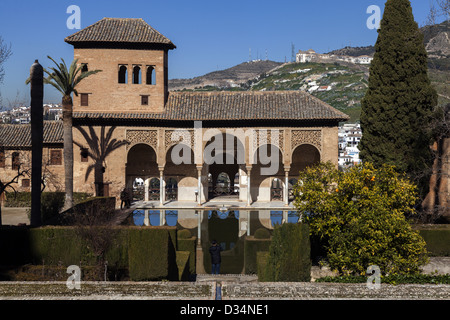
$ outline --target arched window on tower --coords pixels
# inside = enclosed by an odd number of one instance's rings
[[[156,74],[154,66],[147,66],[146,75],[146,84],[149,85],[155,85],[156,83]]]
[[[118,83],[126,84],[127,83],[128,75],[127,70],[127,66],[125,65],[120,65],[118,75]]]
[[[140,66],[137,66],[137,65],[133,67],[133,84],[140,84],[141,82],[141,70]]]

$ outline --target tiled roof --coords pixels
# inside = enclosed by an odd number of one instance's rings
[[[250,91],[238,92],[170,92],[164,112],[160,113],[154,113],[136,112],[132,113],[96,112],[74,112],[74,118],[132,119],[176,120],[181,121],[191,121],[196,120],[211,121],[218,120],[222,121],[231,120],[331,120],[344,121],[350,119],[347,115],[335,109],[329,105],[307,93],[299,91],[278,91],[254,92]]]
[[[0,146],[7,147],[31,147],[31,125],[21,124],[0,124]],[[62,121],[44,121],[44,128],[43,132],[44,140],[44,144],[63,144],[63,128]]]
[[[122,43],[141,43],[167,45],[172,49],[176,47],[171,41],[149,25],[142,19],[118,18],[103,18],[103,19],[69,36],[65,38],[65,42],[72,44],[91,42]]]

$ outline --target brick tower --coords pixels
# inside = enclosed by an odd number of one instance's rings
[[[154,29],[141,19],[103,18],[103,19],[84,29],[66,38],[66,42],[74,46],[74,59],[78,59],[78,64],[83,66],[83,70],[101,70],[103,71],[85,79],[79,84],[77,90],[79,95],[73,97],[74,111],[122,113],[131,112],[135,113],[144,112],[150,112],[159,113],[164,111],[164,107],[168,97],[168,51],[177,47],[170,40]]]

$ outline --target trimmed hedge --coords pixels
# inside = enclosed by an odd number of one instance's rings
[[[196,244],[197,238],[195,237],[190,236],[189,238],[183,238],[178,237],[177,240],[177,250],[189,252],[189,267],[188,269],[190,274],[195,274],[196,272]]]
[[[450,274],[440,275],[435,275],[420,274],[416,275],[396,275],[380,276],[380,282],[394,285],[401,284],[450,284]],[[320,278],[315,280],[317,282],[346,283],[366,283],[368,278],[368,277],[363,275],[359,276],[340,276],[336,277],[328,276]]]
[[[257,262],[257,270],[258,280],[261,282],[266,282],[270,281],[267,276],[266,270],[269,257],[269,252],[267,251],[258,251],[260,252],[256,252]]]
[[[178,270],[178,280],[183,281],[185,281],[189,279],[190,271],[189,273],[189,268],[190,252],[188,251],[177,251],[176,254],[176,259]]]
[[[270,232],[270,231],[264,228],[260,228],[256,230],[254,236],[255,239],[269,239],[271,237]]]
[[[129,261],[129,274],[131,279],[137,281],[159,280],[166,279],[175,279],[179,277],[172,274],[174,261],[176,266],[175,248],[171,240],[171,236],[168,232],[167,228],[161,227],[153,228],[151,233],[147,228],[138,228],[130,228],[128,249]]]
[[[271,244],[270,244],[268,260],[264,272],[263,281],[275,281],[310,282],[310,277],[311,266],[310,251],[309,226],[305,224],[298,224],[286,223],[275,227]]]
[[[15,267],[31,264],[41,266],[61,266],[78,265],[82,268],[98,265],[98,262],[104,260],[108,262],[108,270],[117,275],[119,271],[122,275],[126,269],[130,280],[140,281],[145,280],[159,280],[163,279],[178,280],[178,270],[176,258],[176,227],[94,227],[91,234],[95,234],[95,229],[104,232],[101,228],[107,228],[107,232],[111,235],[110,242],[102,260],[95,253],[90,242],[77,227],[46,227],[38,228],[16,227],[0,227],[0,266]]]
[[[246,237],[245,241],[244,258],[244,270],[246,274],[257,274],[258,272],[257,254],[262,251],[268,252],[271,244],[271,239],[259,239],[249,236],[251,237]]]
[[[8,195],[4,203],[4,207],[31,207],[31,192],[17,192],[16,194],[12,193],[8,193]],[[52,202],[53,201],[60,203],[62,198],[62,202],[61,209],[64,202],[64,198],[65,192],[43,192],[41,195],[41,202],[49,201],[49,198],[55,198],[50,201]],[[74,192],[73,196],[75,204],[85,200],[92,196],[91,194],[80,192]]]

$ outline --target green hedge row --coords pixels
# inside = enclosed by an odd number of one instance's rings
[[[7,194],[4,204],[5,207],[31,207],[31,192],[23,192],[11,193],[11,192]],[[41,195],[41,202],[45,202],[47,201],[60,203],[64,204],[64,198],[65,192],[43,192]],[[91,194],[79,192],[74,192],[74,200],[75,204],[85,200],[92,196]],[[49,199],[53,197],[55,199]]]
[[[381,276],[380,279],[381,283],[392,284],[392,285],[403,284],[450,284],[450,274],[440,275],[435,275],[419,274],[417,275],[393,275]],[[362,276],[338,276],[336,277],[328,276],[317,279],[316,278],[316,282],[322,282],[345,283],[367,283],[368,276],[360,275]]]
[[[195,254],[195,250],[179,250],[188,252],[188,259],[177,259],[177,250],[176,227],[91,227],[82,229],[77,227],[57,227],[53,226],[40,228],[12,227],[0,227],[0,266],[22,266],[28,264],[47,266],[68,266],[73,264],[82,267],[86,267],[98,265],[99,261],[107,261],[108,269],[115,270],[127,269],[129,279],[135,281],[158,280],[179,280],[179,264],[183,276],[192,270],[190,266],[191,254]],[[96,243],[103,243],[105,251],[101,260]],[[182,246],[188,247],[186,238]],[[190,241],[195,244],[195,238]]]
[[[196,272],[196,244],[197,238],[191,235],[190,231],[186,229],[182,230],[178,230],[177,240],[177,250],[190,253],[189,254],[188,265],[188,270],[189,274],[195,274]]]
[[[258,275],[259,281],[282,282],[310,282],[311,263],[310,254],[310,248],[309,227],[305,224],[297,224],[287,223],[275,227],[267,258],[262,254],[259,254],[259,262],[266,265],[258,268],[259,272]]]
[[[257,274],[258,272],[257,254],[260,252],[268,252],[271,244],[271,239],[259,239],[250,236],[245,238],[244,260],[245,274]]]
[[[63,192],[43,192],[41,195],[41,218],[44,223],[50,220],[56,216],[60,211],[64,205],[65,193]],[[9,193],[4,204],[5,207],[31,207],[31,192],[18,192],[17,194]],[[74,202],[76,205],[82,203],[91,198],[91,194],[78,192],[74,192]]]

